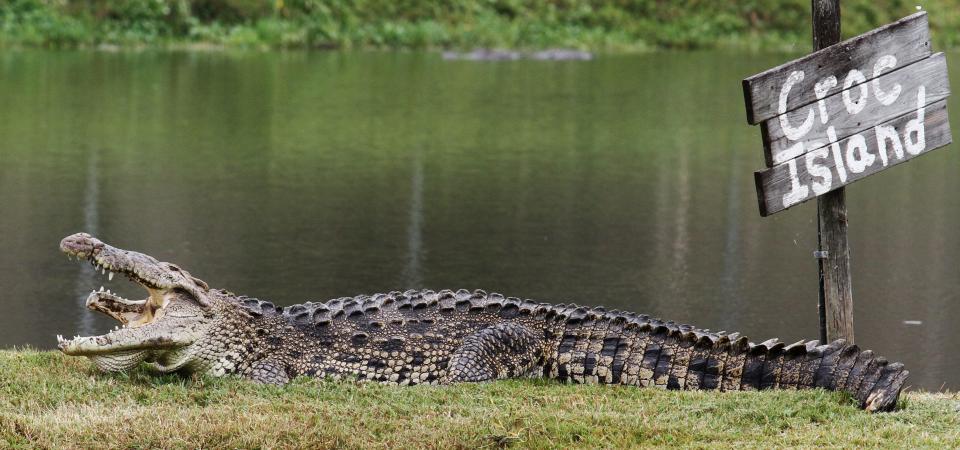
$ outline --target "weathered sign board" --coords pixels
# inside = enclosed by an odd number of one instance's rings
[[[928,18],[923,11],[745,79],[742,83],[749,123],[760,125],[767,168],[754,173],[761,215],[767,216],[816,197],[950,143],[951,139],[946,100],[950,93],[946,61],[943,53],[931,54]]]

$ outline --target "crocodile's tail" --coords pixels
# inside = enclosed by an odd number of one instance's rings
[[[889,363],[885,358],[875,355],[871,350],[861,351],[858,346],[849,344],[840,339],[821,346],[818,341],[800,342],[786,346],[773,340],[755,345],[747,344],[741,340],[731,343],[731,354],[744,353],[744,360],[740,382],[741,389],[800,389],[819,388],[848,392],[858,401],[861,408],[874,412],[893,410],[909,373],[901,363]]]
[[[654,386],[670,389],[735,391],[739,390],[823,388],[848,392],[868,411],[889,411],[895,408],[899,395],[909,374],[900,363],[890,363],[884,358],[839,339],[824,346],[815,341],[785,345],[773,339],[755,345],[738,333],[714,332],[652,318],[648,316],[596,308],[590,309],[573,305],[559,305],[549,308],[544,317],[547,322],[560,325],[547,331],[554,339],[542,368],[543,376],[576,382]]]
[[[640,367],[651,367],[653,384],[675,389],[755,390],[764,389],[805,389],[818,388],[849,392],[859,403],[861,408],[874,412],[894,410],[908,373],[901,363],[891,363],[869,350],[863,351],[841,339],[822,346],[818,341],[802,342],[786,345],[774,339],[753,345],[745,338],[735,334],[731,335],[683,331],[667,326],[652,330]]]

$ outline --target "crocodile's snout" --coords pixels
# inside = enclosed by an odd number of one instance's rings
[[[68,254],[85,258],[90,257],[103,248],[105,244],[103,242],[89,234],[80,232],[66,237],[60,242],[60,250]]]

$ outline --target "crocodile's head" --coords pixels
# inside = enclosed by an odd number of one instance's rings
[[[149,296],[142,300],[128,300],[102,288],[89,294],[86,304],[89,309],[103,313],[121,322],[122,326],[104,335],[67,339],[57,336],[60,350],[68,355],[89,357],[100,369],[107,371],[122,371],[133,367],[144,361],[162,365],[202,336],[211,321],[210,307],[215,300],[206,284],[175,265],[159,261],[148,255],[111,246],[85,233],[78,233],[62,239],[60,249],[70,257],[77,257],[92,264],[94,268],[112,280],[115,272],[124,275],[147,290]]]

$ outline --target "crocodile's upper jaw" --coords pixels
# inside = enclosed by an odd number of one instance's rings
[[[70,257],[74,256],[89,262],[104,275],[108,273],[111,281],[115,272],[122,273],[148,290],[155,301],[159,300],[158,291],[181,289],[193,295],[202,306],[210,306],[210,301],[207,295],[208,287],[206,283],[190,274],[174,264],[159,261],[148,255],[138,252],[120,249],[109,245],[86,233],[78,233],[65,237],[60,244],[60,250]]]
[[[164,352],[182,348],[195,342],[204,331],[207,318],[204,311],[210,303],[207,284],[172,264],[158,261],[147,255],[110,246],[86,233],[79,233],[63,238],[60,249],[70,257],[74,256],[87,261],[112,280],[114,272],[119,272],[146,289],[149,296],[142,300],[128,300],[102,288],[90,293],[85,303],[89,309],[103,313],[119,321],[123,325],[104,335],[68,339],[58,336],[58,346],[65,354],[90,357],[102,370],[117,371],[129,369],[143,361],[158,358]]]

